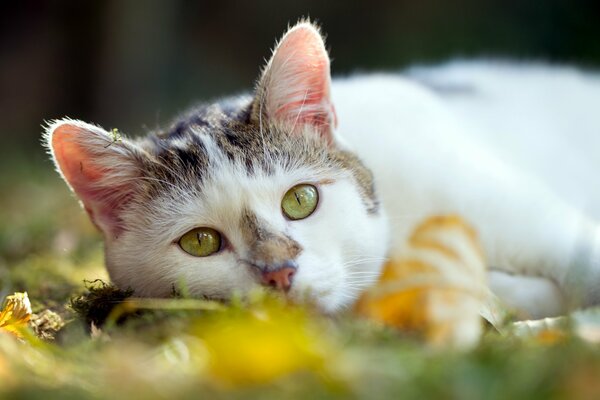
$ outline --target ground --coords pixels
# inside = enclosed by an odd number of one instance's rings
[[[465,399],[600,398],[600,349],[598,345],[579,338],[567,328],[549,330],[541,334],[520,334],[507,325],[500,332],[488,326],[481,343],[471,350],[432,349],[409,334],[360,319],[350,312],[333,319],[259,295],[249,303],[235,301],[228,305],[179,297],[158,301],[130,301],[118,305],[129,294],[112,291],[96,279],[108,281],[103,267],[101,238],[47,161],[28,161],[16,156],[0,162],[0,292],[2,298],[14,292],[27,292],[38,317],[49,310],[59,313],[65,325],[55,333],[49,327],[43,340],[25,331],[21,340],[0,330],[0,398],[195,398],[202,395],[213,398],[246,398],[250,395],[265,398],[456,398]],[[90,294],[114,301],[95,304]]]

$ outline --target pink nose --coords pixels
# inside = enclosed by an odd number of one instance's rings
[[[285,267],[269,272],[262,272],[262,283],[266,286],[270,286],[279,290],[287,292],[291,288],[293,277],[296,272],[296,268],[288,267]]]

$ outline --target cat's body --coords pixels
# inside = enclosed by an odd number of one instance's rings
[[[458,213],[474,224],[481,235],[491,269],[491,286],[502,299],[534,317],[562,312],[569,302],[586,305],[600,300],[600,268],[596,216],[600,216],[600,189],[593,185],[600,120],[593,108],[600,103],[599,78],[560,68],[500,66],[476,63],[410,70],[407,74],[358,76],[329,82],[329,61],[317,30],[304,22],[286,33],[264,72],[254,97],[240,97],[192,110],[167,129],[138,141],[119,141],[103,130],[77,121],[59,120],[48,128],[49,145],[61,173],[81,199],[92,219],[105,235],[107,266],[112,278],[119,286],[131,286],[140,296],[168,295],[174,286],[182,284],[195,295],[223,298],[236,291],[245,292],[262,283],[286,289],[291,298],[312,300],[328,312],[352,303],[362,289],[374,281],[386,256],[400,251],[407,232],[429,214]],[[283,197],[298,184],[311,184],[318,190],[318,202],[308,215],[296,220],[286,216]],[[182,236],[204,226],[220,232],[220,248],[207,257],[193,257],[183,251]],[[578,211],[584,205],[590,213]]]
[[[505,301],[533,316],[561,313],[574,296],[587,303],[598,301],[600,293],[599,244],[595,217],[600,216],[600,186],[594,183],[600,160],[596,155],[600,149],[600,77],[572,69],[538,65],[524,65],[483,62],[462,62],[437,67],[412,69],[405,75],[375,75],[350,78],[333,82],[333,96],[337,105],[341,136],[347,139],[374,172],[382,200],[390,216],[394,248],[399,248],[412,227],[429,214],[454,212],[463,215],[476,226],[481,235],[491,270],[510,273],[491,273],[491,286]],[[531,279],[522,277],[541,277],[547,279]]]

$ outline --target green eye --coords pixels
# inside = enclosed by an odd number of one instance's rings
[[[288,190],[284,196],[281,204],[283,212],[290,220],[298,220],[306,218],[312,214],[316,208],[319,200],[318,190],[313,185],[307,184],[299,184]]]
[[[179,241],[179,245],[184,251],[193,256],[200,257],[205,257],[213,254],[220,250],[221,246],[221,235],[216,230],[209,228],[195,228],[182,236]]]

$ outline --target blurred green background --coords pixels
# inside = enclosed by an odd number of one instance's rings
[[[135,135],[167,122],[177,113],[196,101],[250,89],[265,58],[287,24],[309,15],[323,25],[331,52],[333,74],[370,70],[394,70],[415,62],[434,62],[456,57],[504,57],[572,63],[591,68],[600,65],[600,0],[553,0],[537,1],[515,0],[464,0],[334,1],[314,0],[289,2],[260,0],[256,1],[113,0],[109,1],[26,1],[4,2],[0,22],[0,127],[4,143],[0,148],[4,175],[15,159],[41,160],[45,157],[39,145],[40,125],[44,120],[66,116],[97,123],[107,128],[118,127],[121,131]]]

